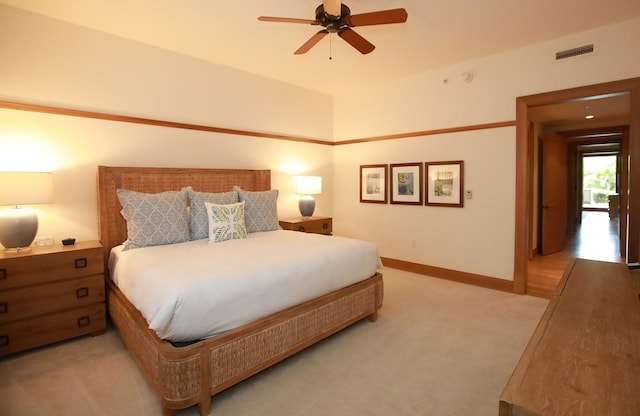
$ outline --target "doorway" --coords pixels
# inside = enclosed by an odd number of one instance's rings
[[[538,219],[536,247],[528,262],[527,294],[550,298],[569,264],[576,258],[615,262],[623,261],[620,255],[621,244],[618,200],[621,180],[620,153],[622,136],[611,134],[612,129],[607,128],[608,135],[604,136],[597,130],[564,131],[551,134],[545,133],[539,142],[538,173],[539,203],[533,217]]]
[[[558,105],[566,103],[588,103],[603,97],[627,96],[629,109],[627,118],[625,139],[621,151],[626,156],[622,158],[623,169],[640,165],[640,78],[631,79],[517,98],[516,103],[516,187],[515,255],[514,264],[514,293],[528,293],[529,260],[533,240],[531,224],[535,221],[535,211],[538,201],[533,183],[536,166],[534,156],[535,147],[532,143],[537,136],[529,133],[536,130],[531,128],[530,109],[541,106]],[[621,193],[620,208],[620,226],[623,231],[621,235],[629,236],[620,249],[625,253],[627,262],[637,262],[640,254],[640,175],[624,175],[621,179],[621,187],[630,191]]]
[[[620,224],[620,200],[621,156],[619,150],[619,143],[596,146],[586,146],[578,149],[579,165],[577,191],[579,197],[575,220],[576,227],[573,231],[573,245],[567,248],[578,258],[615,262],[623,261],[624,253],[620,250],[624,240],[621,235]]]
[[[582,151],[580,156],[581,166],[581,178],[577,178],[582,186],[582,192],[580,193],[582,201],[581,205],[582,211],[590,211],[609,212],[609,218],[617,218],[619,211],[619,188],[618,179],[619,175],[618,168],[619,152],[609,152],[593,151],[595,152]]]

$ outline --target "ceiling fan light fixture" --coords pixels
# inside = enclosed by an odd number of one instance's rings
[[[339,20],[341,16],[341,11],[342,5],[340,0],[336,1],[337,0],[323,0],[323,6],[325,15],[330,19],[335,20]]]

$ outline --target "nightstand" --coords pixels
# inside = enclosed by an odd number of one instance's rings
[[[34,247],[27,251],[19,252],[0,251],[0,356],[87,334],[96,335],[103,333],[106,329],[104,266],[102,245],[97,241],[88,241],[68,246],[56,245]]]
[[[282,228],[286,230],[299,231],[303,232],[330,235],[332,234],[332,217],[309,217],[307,218],[301,217],[296,218],[280,220],[279,223]]]

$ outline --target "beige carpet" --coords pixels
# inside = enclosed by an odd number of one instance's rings
[[[548,303],[544,299],[510,294],[385,268],[385,300],[377,322],[361,321],[352,327],[212,398],[212,415],[216,416],[389,415],[493,415],[498,415],[498,398]],[[0,416],[74,415],[161,415],[160,405],[112,328],[105,334],[94,338],[86,337],[0,359]],[[177,415],[197,415],[197,406],[177,413]]]

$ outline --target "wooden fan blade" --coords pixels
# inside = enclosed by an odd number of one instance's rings
[[[314,35],[297,50],[293,53],[296,55],[304,54],[308,51],[322,39],[329,33],[327,30],[321,30]]]
[[[258,17],[258,21],[272,22],[293,23],[297,23],[317,25],[320,23],[315,20],[305,19],[291,18],[275,17],[265,16],[262,16]]]
[[[402,23],[406,22],[408,15],[404,8],[395,9],[359,14],[350,16],[348,24],[352,27],[374,25],[398,23]]]
[[[338,33],[339,36],[352,46],[363,54],[367,54],[371,52],[375,49],[375,46],[369,42],[364,38],[351,29],[347,27],[348,28],[341,29]]]

